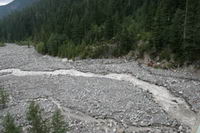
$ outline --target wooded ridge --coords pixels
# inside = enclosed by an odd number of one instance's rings
[[[153,58],[159,57],[160,60],[174,60],[180,64],[186,62],[191,63],[200,59],[200,0],[114,0],[42,0],[34,5],[21,11],[12,14],[0,21],[0,40],[5,41],[19,41],[28,40],[33,42],[37,50],[41,53],[56,56],[72,58],[76,57],[87,58],[97,58],[111,56],[117,57],[119,56],[126,55],[132,51],[140,57],[147,53]]]

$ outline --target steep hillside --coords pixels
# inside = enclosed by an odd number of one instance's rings
[[[76,57],[89,58],[95,58],[111,56],[121,56],[126,55],[132,51],[131,53],[137,57],[141,57],[147,53],[152,57],[160,61],[166,60],[171,61],[175,61],[181,64],[185,62],[190,63],[194,62],[200,59],[200,27],[200,1],[196,0],[175,0],[177,1],[171,0],[42,0],[37,4],[19,13],[15,13],[0,22],[0,34],[1,40],[17,41],[26,40],[31,40],[37,43],[36,47],[39,52],[52,55],[71,58]]]
[[[0,18],[1,18],[17,10],[20,10],[26,7],[31,5],[33,3],[39,0],[16,0],[14,1],[9,4],[4,6],[0,6]]]

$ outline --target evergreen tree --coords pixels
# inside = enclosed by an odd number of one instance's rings
[[[186,0],[185,18],[184,29],[184,35],[183,39],[184,39],[183,45],[183,49],[186,56],[186,60],[194,60],[200,57],[196,57],[196,53],[199,49],[198,48],[199,44],[198,44],[194,41],[198,38],[195,38],[195,37],[197,33],[197,29],[199,28],[195,27],[199,24],[198,18],[199,6],[199,1],[193,0]]]
[[[31,126],[29,130],[30,133],[48,133],[49,131],[48,126],[47,128],[47,124],[45,120],[43,120],[41,112],[41,110],[38,104],[35,104],[35,102],[31,102],[31,103],[28,109],[27,115],[27,119],[29,123]]]
[[[8,113],[5,117],[3,123],[3,129],[2,133],[21,133],[22,131],[20,127],[16,126],[15,121],[14,123],[14,118]]]
[[[170,40],[170,44],[169,46],[172,51],[176,56],[175,58],[180,61],[183,57],[182,58],[183,54],[183,50],[182,47],[183,39],[182,35],[183,35],[184,30],[183,26],[184,27],[183,23],[184,21],[184,10],[180,9],[177,9],[177,10],[172,21],[171,30],[170,38],[169,42]]]
[[[8,101],[9,100],[8,95],[4,89],[2,88],[0,88],[0,109],[3,108],[4,109],[5,108]]]
[[[52,133],[66,133],[68,130],[68,126],[64,120],[64,115],[63,117],[60,110],[56,110],[53,115],[52,118],[52,124],[51,122],[52,128]]]
[[[93,53],[94,49],[99,47],[103,44],[111,45],[116,45],[114,51],[118,51],[118,56],[126,54],[132,50],[137,50],[139,42],[145,41],[139,39],[144,39],[148,33],[149,48],[153,56],[160,56],[161,53],[166,50],[171,54],[175,55],[176,59],[178,60],[194,62],[199,60],[199,51],[200,47],[199,42],[199,24],[200,20],[199,18],[200,4],[199,0],[120,0],[41,0],[36,4],[19,12],[15,12],[1,20],[0,21],[0,41],[22,41],[30,39],[36,43],[36,47],[41,53],[56,56],[65,56],[75,58],[72,56],[79,56],[84,55],[85,49],[90,50],[85,53]],[[133,19],[131,23],[126,24],[127,18]],[[83,50],[76,54],[75,53],[81,46]],[[69,47],[66,42],[72,42]],[[82,45],[83,41],[87,44]],[[69,55],[66,54],[70,51]],[[42,42],[43,44],[39,43],[37,42]],[[66,50],[62,50],[63,47]],[[69,50],[75,50],[72,52]]]
[[[112,17],[108,17],[110,18],[107,20],[106,19],[105,26],[105,38],[109,40],[110,39],[113,37],[114,31],[114,23],[112,19]]]

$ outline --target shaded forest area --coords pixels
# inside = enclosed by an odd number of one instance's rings
[[[12,1],[13,2],[6,4],[8,5],[0,6],[0,19],[3,18],[3,17],[8,15],[13,12],[19,11],[25,8],[30,6],[35,2],[40,1],[38,0],[16,0]]]
[[[131,53],[135,56],[142,58],[145,52],[153,58],[159,58],[161,60],[175,61],[179,64],[188,63],[192,63],[200,59],[200,0],[41,0],[41,1],[22,11],[11,14],[0,21],[0,40],[5,41],[31,41],[39,52],[43,54],[48,54],[56,56],[72,58],[76,57],[85,58],[118,57]]]

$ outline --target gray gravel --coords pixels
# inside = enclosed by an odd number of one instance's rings
[[[61,109],[70,127],[70,133],[132,133],[136,132],[165,133],[177,133],[179,132],[188,133],[192,131],[190,125],[186,125],[173,116],[163,108],[155,99],[153,94],[136,85],[136,86],[127,81],[121,81],[112,79],[95,77],[88,77],[68,75],[34,75],[16,76],[9,72],[0,73],[0,86],[6,89],[10,96],[10,101],[7,108],[3,110],[0,110],[0,123],[4,115],[8,112],[14,115],[17,119],[18,124],[26,126],[25,111],[30,101],[34,100],[38,102],[45,111],[44,114],[45,117],[51,116],[53,111],[57,108]],[[32,48],[27,48],[27,46],[18,46],[14,44],[7,44],[7,46],[0,48],[0,70],[11,69],[18,69],[26,71],[38,71],[45,72],[57,70],[65,70],[74,69],[83,72],[88,72],[103,75],[113,73],[130,74],[141,80],[158,86],[162,86],[169,90],[174,97],[184,100],[194,114],[200,111],[200,77],[189,72],[153,69],[140,64],[134,61],[128,61],[121,59],[104,59],[72,61],[55,57],[45,56],[39,54]]]

